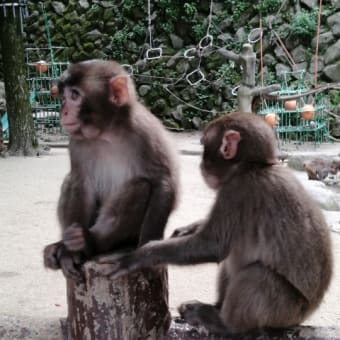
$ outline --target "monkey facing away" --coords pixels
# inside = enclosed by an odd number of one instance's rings
[[[305,161],[303,165],[304,169],[307,173],[309,181],[310,180],[319,180],[321,181],[325,179],[328,175],[328,174],[335,175],[336,171],[331,160],[324,159],[319,157],[319,158],[310,159]]]
[[[46,267],[54,269],[61,268],[66,277],[76,280],[82,280],[80,266],[83,261],[95,255],[114,250],[118,247],[142,245],[148,241],[162,238],[167,219],[174,207],[177,195],[178,177],[177,160],[167,133],[161,124],[137,99],[132,81],[120,65],[112,61],[92,60],[71,65],[59,80],[58,87],[62,98],[61,121],[64,128],[70,135],[69,149],[71,170],[63,182],[58,205],[58,216],[63,234],[61,241],[48,245],[44,250],[44,262]]]
[[[158,265],[167,263],[180,265],[210,262],[218,262],[220,266],[218,285],[218,300],[215,306],[196,302],[183,303],[179,308],[180,313],[189,323],[202,325],[212,332],[224,335],[230,333],[240,333],[262,328],[282,328],[297,325],[306,319],[319,305],[330,282],[332,271],[332,259],[330,235],[321,211],[308,196],[304,189],[287,168],[277,163],[274,149],[275,137],[270,127],[257,115],[245,113],[231,113],[212,122],[204,129],[202,140],[204,147],[201,171],[206,183],[218,192],[211,211],[205,220],[176,230],[172,238],[150,242],[130,254],[115,256],[100,260],[106,272],[113,278],[142,267]]]

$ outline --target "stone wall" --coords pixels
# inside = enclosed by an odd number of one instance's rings
[[[279,74],[283,71],[292,71],[292,63],[289,59],[289,55],[294,59],[296,69],[305,69],[307,83],[312,85],[314,81],[317,16],[318,0],[287,1],[271,0],[264,0],[260,2],[214,0],[211,21],[209,28],[209,1],[201,0],[150,0],[151,10],[152,48],[162,48],[162,58],[145,60],[145,53],[150,47],[150,39],[148,25],[148,0],[100,1],[96,0],[44,1],[53,45],[65,47],[62,54],[56,54],[56,59],[62,61],[68,60],[72,62],[92,58],[105,58],[114,59],[132,66],[129,70],[133,73],[140,96],[156,115],[162,118],[168,126],[178,128],[197,128],[218,114],[235,108],[236,102],[230,91],[239,84],[241,71],[238,65],[224,59],[217,51],[220,46],[238,52],[242,44],[246,42],[251,31],[259,26],[261,13],[263,28],[263,70],[265,84],[277,83]],[[340,2],[336,0],[324,0],[319,39],[318,70],[318,82],[340,82]],[[40,2],[29,1],[29,17],[25,21],[26,42],[28,47],[48,47],[43,11]],[[204,49],[200,55],[197,49],[189,50],[197,45],[207,32],[213,36],[213,44]],[[260,57],[260,47],[258,42],[253,46]],[[277,37],[281,39],[289,54],[285,53]],[[41,52],[40,58],[49,60],[49,56]],[[186,77],[190,72],[194,72],[188,82]],[[183,57],[186,51],[191,58]],[[198,81],[196,86],[189,84]],[[207,41],[203,41],[204,46],[208,45]],[[261,3],[261,7],[255,3]]]

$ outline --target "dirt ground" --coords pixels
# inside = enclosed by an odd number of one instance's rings
[[[45,270],[42,264],[42,249],[47,244],[55,241],[60,237],[55,212],[60,185],[69,167],[68,155],[66,148],[53,148],[49,155],[35,158],[12,158],[0,159],[0,229],[0,241],[2,253],[0,260],[0,283],[1,287],[0,302],[0,325],[7,318],[45,320],[56,320],[67,315],[65,281],[61,273]],[[168,236],[172,230],[205,216],[213,201],[214,193],[207,188],[200,175],[198,166],[200,161],[198,135],[175,135],[178,148],[183,153],[180,157],[182,180],[181,201],[176,211],[171,217],[166,232]],[[169,267],[170,309],[176,315],[176,307],[183,301],[196,299],[206,302],[215,302],[215,293],[216,264],[182,267]],[[340,326],[340,233],[333,231],[332,236],[335,259],[334,276],[331,286],[321,307],[305,324],[319,326]],[[328,222],[337,228],[340,224],[340,212],[325,212]],[[339,153],[339,146],[332,146],[327,152]],[[322,148],[317,152],[325,152]]]

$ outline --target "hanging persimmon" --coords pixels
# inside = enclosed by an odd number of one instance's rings
[[[288,111],[296,110],[297,105],[297,101],[295,100],[286,100],[284,104],[285,110],[290,110]]]
[[[271,126],[272,127],[276,126],[278,124],[279,120],[279,118],[276,113],[269,113],[267,114],[266,114],[264,118],[265,122]]]
[[[44,73],[48,70],[48,66],[46,62],[42,60],[38,61],[35,65],[35,68],[37,72]]]
[[[313,120],[315,115],[315,109],[313,105],[311,104],[306,104],[302,107],[301,112],[301,117],[306,120]]]

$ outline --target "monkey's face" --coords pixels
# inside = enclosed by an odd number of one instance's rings
[[[80,121],[78,117],[81,103],[82,103],[82,95],[80,90],[76,87],[70,87],[66,86],[66,87],[62,89],[62,102],[61,117],[61,121],[65,130],[71,134],[75,133],[79,131],[81,126]]]
[[[80,119],[81,106],[84,101],[84,95],[83,91],[79,88],[74,86],[65,86],[62,91],[62,98],[61,121],[63,126],[66,131],[72,135],[79,135],[86,138],[95,138],[101,132],[95,125],[91,124],[87,124]]]
[[[58,82],[58,86],[59,92],[62,96],[62,101],[61,120],[65,130],[76,137],[93,138],[110,129],[113,125],[129,119],[131,107],[131,103],[135,101],[133,86],[126,73],[118,64],[113,62],[93,60],[73,64],[63,73]]]

